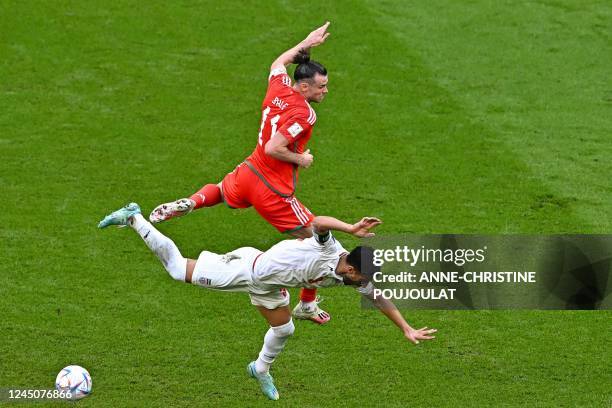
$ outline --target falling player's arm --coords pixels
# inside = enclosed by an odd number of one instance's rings
[[[381,297],[374,299],[374,287],[371,282],[364,286],[359,288],[358,291],[367,298],[390,320],[401,330],[406,338],[415,344],[418,344],[420,340],[429,340],[436,337],[431,334],[435,334],[436,330],[425,327],[420,329],[414,329],[408,324],[394,304],[390,301]],[[355,224],[349,224],[330,216],[316,216],[312,223],[315,234],[319,235],[319,240],[324,240],[323,236],[327,235],[330,230],[340,231],[351,234],[358,237],[370,237],[374,235],[370,230],[383,222],[378,219],[373,217],[365,217]]]
[[[401,330],[406,338],[415,344],[419,344],[419,340],[430,340],[436,337],[432,335],[438,330],[425,327],[418,329],[412,328],[406,321],[395,305],[390,300],[382,298],[383,297],[374,298],[373,293],[373,284],[369,282],[365,293],[361,290],[362,295],[369,299],[379,310]]]
[[[326,22],[324,25],[311,32],[305,39],[295,46],[281,54],[272,64],[270,69],[272,71],[276,69],[285,69],[289,64],[293,63],[295,58],[301,52],[309,52],[310,48],[320,45],[326,40],[330,33],[326,32],[330,23]]]

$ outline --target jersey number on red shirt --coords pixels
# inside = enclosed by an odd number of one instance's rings
[[[268,115],[271,109],[269,106],[263,111],[262,117],[262,121],[258,137],[258,141],[259,145],[263,145],[262,134],[267,118]],[[270,119],[271,129],[270,139],[271,138],[272,138],[276,132],[277,127],[277,123],[280,119],[280,115],[277,115]]]

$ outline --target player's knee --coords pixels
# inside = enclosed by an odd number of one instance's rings
[[[164,265],[166,270],[172,278],[176,280],[181,282],[185,282],[186,272],[187,260],[181,257],[180,259],[176,259],[171,261]]]
[[[289,320],[289,322],[283,325],[279,326],[271,327],[274,332],[275,336],[282,338],[289,337],[294,333],[295,329],[295,328],[294,324],[292,320]]]

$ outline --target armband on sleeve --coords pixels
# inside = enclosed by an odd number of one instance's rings
[[[282,67],[281,67],[271,70],[270,72],[268,80],[272,79],[275,76],[285,74],[287,73],[286,68]]]
[[[315,238],[318,243],[322,245],[325,245],[329,240],[333,240],[333,238],[331,232],[332,231],[327,231],[327,232],[321,235],[322,234],[318,234],[315,230]]]

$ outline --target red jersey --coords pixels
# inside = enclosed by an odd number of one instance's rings
[[[288,149],[297,153],[304,153],[306,145],[312,134],[312,128],[316,121],[316,113],[303,96],[292,88],[291,80],[284,69],[275,69],[270,73],[268,89],[262,105],[262,119],[257,146],[253,152],[246,160],[247,164],[268,187],[275,193],[285,197],[293,195],[298,181],[297,165],[276,159],[265,153],[265,146],[276,132],[280,132],[289,142]]]

